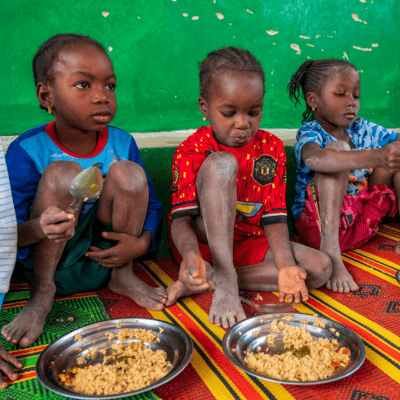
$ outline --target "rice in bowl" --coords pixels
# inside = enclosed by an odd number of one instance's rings
[[[116,343],[111,346],[112,350],[112,354],[104,357],[103,362],[92,365],[86,365],[82,367],[84,360],[79,360],[78,367],[73,367],[67,372],[59,375],[59,382],[66,387],[74,392],[89,395],[100,396],[118,394],[134,391],[150,385],[164,377],[170,371],[172,367],[171,363],[167,361],[167,353],[163,350],[153,350],[144,344],[144,342],[156,342],[158,338],[151,330],[139,329],[123,329],[117,334],[118,340],[123,341],[129,338],[134,338],[139,340],[125,345],[122,343]],[[107,332],[109,339],[115,339]],[[91,358],[92,356],[89,351],[87,357]]]
[[[244,362],[249,368],[258,373],[276,379],[290,381],[314,381],[324,379],[335,374],[346,367],[350,361],[350,350],[345,347],[340,347],[336,339],[320,338],[316,340],[307,332],[305,327],[296,327],[274,320],[271,325],[271,331],[277,333],[283,331],[284,335],[283,339],[284,347],[287,350],[282,354],[275,354],[273,355],[261,352],[249,353],[245,357]],[[268,337],[267,344],[271,345],[273,341],[271,337]]]

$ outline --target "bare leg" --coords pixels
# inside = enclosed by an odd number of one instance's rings
[[[211,252],[214,271],[213,282],[216,289],[220,288],[235,295],[239,295],[238,279],[233,263],[233,240],[236,211],[236,182],[238,166],[236,158],[229,153],[219,152],[210,155],[205,161],[200,169],[196,182],[201,214],[196,220],[196,231],[200,240],[206,238]],[[239,299],[235,299],[220,291],[215,290],[209,316],[210,322],[225,328],[232,326],[246,317]]]
[[[318,288],[326,284],[330,277],[332,272],[332,264],[330,258],[325,253],[291,241],[291,246],[296,264],[304,269],[307,273],[306,284],[308,289]],[[273,256],[272,250],[269,248],[262,263],[250,266],[245,266],[237,269],[237,272],[240,290],[259,291],[279,291],[278,284],[278,271]]]
[[[44,239],[36,244],[34,248],[34,280],[31,289],[31,295],[21,311],[17,315],[12,322],[3,327],[2,333],[6,340],[14,344],[18,344],[22,347],[28,347],[41,335],[47,315],[51,310],[56,290],[54,279],[54,274],[66,243],[58,243],[49,239]],[[66,211],[74,199],[69,193],[69,185],[71,181],[82,169],[80,165],[74,162],[60,161],[55,161],[46,168],[39,183],[30,219],[38,217],[51,205],[55,205]],[[79,211],[77,211],[76,220],[78,220]]]
[[[194,219],[193,226],[199,242],[208,244],[212,255],[213,269],[207,262],[206,267],[206,281],[212,280],[214,285],[217,289],[215,290],[209,316],[210,322],[228,328],[246,317],[238,297],[236,301],[232,297],[218,290],[220,288],[231,293],[236,296],[239,294],[237,275],[233,263],[233,237],[236,212],[236,180],[238,167],[236,158],[232,154],[224,152],[216,152],[207,157],[200,169],[196,181],[197,193],[200,206],[200,215]],[[195,292],[179,280],[168,288],[169,299],[167,305],[172,304],[179,297],[205,292],[200,290]]]
[[[349,174],[349,170],[338,173],[327,174],[319,173],[315,174],[314,180],[319,192],[320,219],[321,227],[321,239],[320,250],[327,254],[332,259],[332,275],[326,286],[330,289],[336,292],[345,293],[352,291],[357,291],[359,288],[347,270],[342,260],[339,242],[339,221],[341,208],[344,197],[346,193]],[[326,146],[343,150],[347,150],[347,144],[343,142],[331,142]]]
[[[369,180],[369,186],[373,186],[377,184],[384,184],[389,187],[394,187],[396,193],[399,209],[400,211],[400,172],[395,172],[397,173],[392,174],[384,168],[375,168]],[[400,242],[398,242],[395,247],[396,253],[400,255]]]
[[[98,212],[98,217],[101,221],[112,224],[113,231],[140,237],[148,206],[148,185],[145,173],[139,164],[129,161],[121,161],[114,164],[110,167],[101,197]],[[165,289],[160,287],[156,288],[150,286],[143,282],[133,273],[132,266],[132,260],[126,264],[120,267],[113,268],[110,282],[108,286],[110,290],[129,297],[142,307],[158,310],[162,310],[167,299],[167,294]]]

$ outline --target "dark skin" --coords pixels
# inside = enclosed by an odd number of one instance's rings
[[[290,242],[287,225],[281,224],[269,225],[264,228],[270,246],[262,263],[235,270],[233,263],[233,241],[236,210],[236,183],[238,167],[236,158],[229,152],[217,152],[209,155],[200,168],[196,181],[197,195],[200,207],[200,215],[194,219],[190,216],[185,216],[174,219],[171,228],[172,239],[183,258],[180,268],[179,280],[168,288],[168,305],[173,304],[178,298],[207,291],[215,287],[209,318],[210,322],[227,329],[246,317],[239,300],[217,289],[219,288],[237,296],[240,290],[279,291],[281,303],[287,295],[287,301],[297,303],[308,300],[308,287],[317,287],[323,285],[330,276],[330,259],[320,252],[298,244]],[[246,145],[258,131],[261,119],[264,91],[261,78],[257,74],[222,71],[213,76],[207,99],[200,97],[199,102],[200,110],[209,120],[216,139],[225,146],[238,147]],[[198,243],[205,243],[209,245],[213,261],[213,267],[201,258]]]
[[[46,168],[40,180],[29,220],[18,225],[18,246],[34,245],[35,273],[30,298],[12,322],[3,327],[2,332],[7,341],[25,347],[30,346],[41,334],[46,318],[52,307],[56,290],[54,279],[54,274],[66,243],[74,234],[80,211],[73,212],[67,208],[75,200],[69,192],[69,183],[83,168],[75,161],[55,161]],[[62,145],[75,154],[84,156],[92,153],[97,145],[98,132],[106,127],[114,117],[117,109],[114,89],[116,81],[111,61],[107,55],[95,46],[82,44],[61,51],[53,66],[54,81],[37,84],[37,97],[45,108],[50,107],[56,119],[56,137]],[[109,288],[117,293],[128,296],[143,307],[159,310],[163,308],[167,298],[166,289],[150,287],[132,273],[132,261],[147,252],[151,244],[152,232],[142,230],[148,206],[148,184],[144,171],[139,165],[131,161],[118,161],[110,166],[100,199],[97,216],[101,221],[112,224],[113,232],[102,232],[103,237],[118,242],[107,251],[92,246],[86,255],[112,270]]]
[[[309,106],[315,109],[314,114],[315,119],[327,133],[336,138],[339,142],[331,142],[323,150],[317,143],[307,143],[302,150],[302,159],[307,167],[316,172],[314,181],[319,191],[319,197],[321,218],[321,243],[320,250],[327,254],[331,258],[333,267],[332,274],[327,284],[328,288],[337,292],[346,293],[360,289],[347,270],[341,258],[338,233],[340,209],[346,190],[350,171],[354,169],[367,168],[373,168],[373,173],[368,178],[368,185],[373,186],[382,183],[395,188],[398,199],[400,194],[400,145],[398,141],[390,143],[381,148],[356,151],[348,151],[355,147],[346,130],[357,116],[360,106],[360,76],[353,68],[347,67],[335,68],[330,69],[329,77],[319,92],[311,92],[307,93],[306,99]]]
[[[19,377],[18,373],[15,371],[13,369],[9,364],[13,365],[15,368],[20,369],[23,367],[23,364],[16,358],[7,352],[4,348],[0,342],[0,370],[6,377],[12,381],[16,381]],[[8,388],[9,384],[0,373],[0,389]]]

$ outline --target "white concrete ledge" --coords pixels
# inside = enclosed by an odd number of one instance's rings
[[[187,130],[167,131],[149,133],[132,133],[137,143],[139,148],[148,148],[171,147],[177,147],[182,141],[195,132],[195,129],[191,129]],[[293,145],[295,142],[297,129],[272,129],[264,128],[275,135],[283,141],[284,145]],[[9,145],[18,136],[1,136],[2,145],[5,152]],[[393,129],[400,133],[400,128],[391,128]]]

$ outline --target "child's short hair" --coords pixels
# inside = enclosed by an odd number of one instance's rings
[[[334,67],[343,68],[352,68],[358,72],[357,68],[352,64],[344,60],[338,59],[323,59],[319,60],[306,60],[292,76],[288,84],[287,89],[290,99],[296,104],[300,103],[300,96],[301,98],[300,87],[302,91],[302,96],[305,100],[308,92],[319,92],[329,76],[329,70]],[[303,118],[302,123],[312,121],[314,118],[312,110],[307,103],[306,101],[306,111],[302,114]]]
[[[104,47],[97,41],[87,36],[76,34],[58,34],[50,38],[40,46],[32,60],[32,64],[35,86],[40,82],[45,82],[52,83],[54,79],[52,72],[53,65],[57,60],[61,50],[68,46],[80,43],[84,43],[92,45],[96,47],[108,55]],[[41,104],[40,108],[45,109]]]
[[[264,72],[260,63],[248,50],[240,49],[232,46],[230,47],[226,47],[209,53],[204,61],[199,63],[200,74],[199,72],[200,80],[200,96],[207,98],[209,86],[215,72],[223,70],[229,71],[252,72],[260,75],[261,76],[264,88],[265,81]]]

